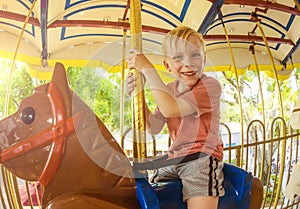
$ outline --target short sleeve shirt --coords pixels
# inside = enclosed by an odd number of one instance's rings
[[[195,113],[181,117],[173,118],[165,118],[157,106],[154,114],[156,117],[167,122],[169,133],[173,143],[170,147],[168,152],[169,158],[177,157],[198,152],[204,152],[216,158],[221,161],[223,158],[223,143],[220,136],[219,124],[220,122],[220,108],[221,86],[219,82],[215,79],[205,75],[202,76],[197,83],[192,89],[182,92],[178,92],[177,87],[179,83],[177,80],[167,85],[175,96],[180,97],[186,101],[196,110]]]

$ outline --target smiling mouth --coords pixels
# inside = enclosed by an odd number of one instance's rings
[[[193,76],[198,72],[196,71],[190,71],[188,72],[181,72],[182,75],[187,76]]]

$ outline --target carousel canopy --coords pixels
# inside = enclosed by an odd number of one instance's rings
[[[207,61],[206,71],[234,70],[234,66],[241,73],[249,69],[255,69],[254,53],[260,70],[271,71],[275,67],[279,74],[284,77],[288,76],[294,67],[299,67],[300,59],[299,41],[300,33],[300,19],[299,0],[175,0],[141,0],[142,6],[143,50],[157,66],[160,70],[162,62],[161,43],[163,35],[171,29],[179,25],[188,25],[204,35],[206,41]],[[93,67],[100,67],[113,72],[120,70],[122,61],[129,49],[130,30],[130,11],[129,0],[0,0],[0,57],[13,59],[15,55],[17,60],[26,62],[30,67],[32,75],[36,74],[42,79],[50,78],[52,68],[58,60],[66,66]],[[229,43],[232,48],[230,51]]]

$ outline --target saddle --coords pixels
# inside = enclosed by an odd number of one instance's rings
[[[142,170],[154,170],[163,167],[188,162],[208,155],[207,154],[199,152],[182,157],[179,157],[171,159],[167,159],[167,155],[164,155],[158,158],[148,160],[144,162],[133,162],[133,168],[137,177],[136,181],[137,191],[137,199],[142,209],[187,209],[187,204],[183,201],[182,192],[182,184],[180,179],[176,179],[164,182],[161,182],[150,184],[146,177],[142,178],[143,174]],[[252,175],[252,173],[229,163],[224,163],[224,169],[223,167],[224,177],[223,186],[225,190],[225,196],[220,197],[218,209],[226,209],[230,208],[239,209],[259,209],[261,205],[263,196],[263,187],[261,181]]]

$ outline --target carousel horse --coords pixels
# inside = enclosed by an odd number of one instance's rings
[[[289,179],[289,181],[283,193],[286,198],[290,200],[294,200],[296,196],[300,196],[300,178],[299,180],[300,172],[300,164],[295,164],[293,167],[291,175]]]
[[[137,178],[131,163],[112,135],[101,121],[93,112],[69,87],[65,70],[63,64],[57,63],[55,66],[52,79],[49,83],[36,87],[33,95],[24,99],[21,103],[16,113],[0,121],[0,163],[13,174],[22,179],[30,181],[39,181],[44,189],[42,204],[42,209],[80,209],[84,208],[93,209],[118,209],[125,208],[134,209],[138,208],[145,209],[185,209],[187,204],[182,201],[181,180],[175,180],[150,186],[146,178]],[[224,165],[224,186],[226,195],[220,198],[219,209],[231,208],[240,209],[253,209],[260,208],[260,201],[254,199],[262,197],[262,188],[260,182],[247,171],[229,164]]]
[[[293,166],[292,172],[287,185],[283,193],[286,198],[292,200],[297,196],[300,196],[300,182],[299,178],[300,174],[300,166],[299,162]],[[300,129],[300,93],[298,96],[298,101],[297,101],[290,117],[290,124],[293,129],[298,130]]]
[[[290,124],[293,129],[298,130],[300,129],[300,94],[298,94],[298,99],[290,116]]]

